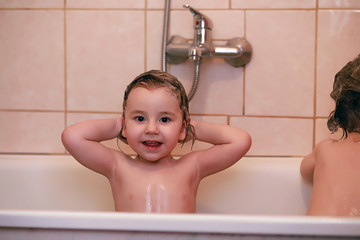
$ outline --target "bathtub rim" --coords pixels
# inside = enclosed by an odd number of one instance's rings
[[[84,212],[62,211],[35,211],[13,210],[0,210],[0,228],[22,228],[84,230],[123,231],[164,232],[201,233],[234,234],[279,235],[324,236],[360,236],[360,218],[344,217],[320,217],[296,216],[235,215],[211,214],[173,214],[106,212]]]

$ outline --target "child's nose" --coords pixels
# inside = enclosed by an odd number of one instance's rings
[[[153,121],[148,121],[148,122],[146,126],[145,132],[148,134],[157,134],[159,133],[157,123]]]

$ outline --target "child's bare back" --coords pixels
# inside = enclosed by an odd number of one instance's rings
[[[311,199],[308,210],[308,215],[333,216],[360,216],[360,140],[360,134],[349,134],[348,138],[339,141],[331,139],[324,140],[316,146],[313,153],[309,155],[304,159],[303,166],[309,164],[314,167],[313,180],[314,186]]]
[[[338,216],[360,216],[360,55],[348,63],[336,74],[333,86],[333,90],[330,95],[335,102],[335,108],[330,114],[327,124],[329,130],[333,133],[337,131],[340,127],[344,133],[340,140],[327,139],[317,144],[312,153],[304,158],[301,165],[301,174],[306,181],[313,182],[313,191],[308,211],[308,215]]]

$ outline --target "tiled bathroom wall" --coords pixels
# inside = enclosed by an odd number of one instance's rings
[[[303,156],[310,152],[316,142],[330,135],[326,127],[326,120],[334,105],[329,96],[332,86],[334,74],[344,65],[360,53],[360,1],[355,0],[171,0],[169,36],[179,35],[189,39],[193,37],[192,14],[181,6],[187,3],[212,19],[214,41],[221,45],[233,37],[244,37],[252,44],[253,56],[251,61],[245,68],[235,68],[225,63],[223,59],[204,59],[201,68],[198,90],[191,103],[191,113],[194,118],[228,124],[247,130],[252,136],[253,144],[248,156]],[[66,126],[85,119],[113,117],[120,117],[123,93],[126,86],[135,76],[147,70],[161,68],[161,48],[164,8],[164,0],[0,0],[0,153],[41,154],[67,154],[60,140],[61,132]],[[168,71],[178,77],[187,89],[191,87],[194,68],[192,62],[188,61],[184,64],[168,66]],[[189,150],[189,146],[175,149],[175,154],[181,154]],[[207,144],[197,143],[194,148],[200,148]],[[105,144],[116,147],[116,143],[111,141]],[[126,151],[130,151],[126,146],[120,145]]]

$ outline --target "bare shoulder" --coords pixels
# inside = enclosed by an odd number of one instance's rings
[[[320,151],[324,149],[327,149],[333,146],[333,144],[338,142],[339,141],[331,138],[326,138],[328,139],[325,139],[316,144],[315,148],[313,149],[316,151]]]
[[[313,177],[315,169],[315,165],[318,165],[319,162],[326,162],[329,157],[329,152],[331,152],[330,149],[334,146],[332,146],[337,140],[329,138],[323,140],[316,144],[316,145],[312,152],[303,158],[300,168],[300,172],[303,178],[308,182],[312,183],[313,181]]]
[[[319,145],[327,145],[338,142],[338,140],[331,138],[326,138],[328,139],[324,139],[317,144]]]
[[[338,140],[330,138],[321,141],[315,146],[314,151],[316,162],[320,162],[323,163],[331,161],[338,158],[342,151],[342,147],[340,145]]]

